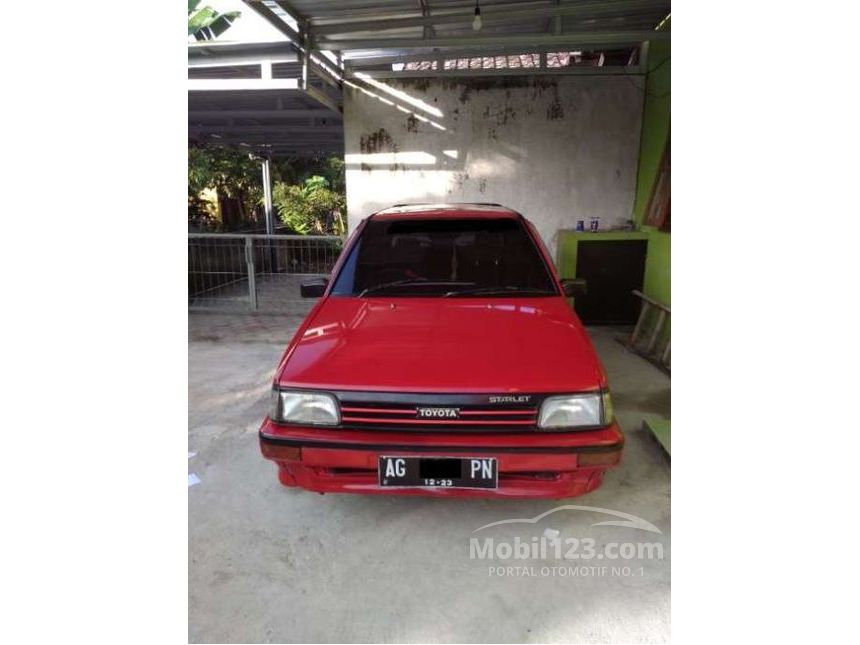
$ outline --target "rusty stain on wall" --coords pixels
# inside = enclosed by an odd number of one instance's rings
[[[510,98],[510,92],[508,88],[534,87],[537,95],[547,88],[557,86],[557,80],[551,77],[539,77],[503,76],[492,78],[458,79],[439,79],[435,81],[445,90],[457,90],[459,94],[458,99],[461,104],[467,104],[471,99],[471,93],[495,89],[506,89],[506,96]],[[398,86],[424,92],[431,88],[431,82],[427,79],[410,79],[397,81]],[[439,99],[435,96],[434,103]]]
[[[553,99],[547,109],[547,120],[558,120],[564,118],[564,110],[559,95],[559,90],[557,84],[553,88]]]
[[[547,91],[553,91],[553,99],[546,111],[546,120],[553,121],[564,119],[565,109],[559,97],[558,79],[550,76],[525,77],[521,76],[465,79],[439,79],[436,83],[446,90],[455,90],[459,92],[458,100],[463,106],[471,100],[473,93],[488,90],[505,89],[505,104],[503,108],[492,110],[486,107],[483,117],[494,121],[496,125],[504,125],[516,118],[517,112],[507,104],[512,95],[511,88],[532,88],[531,99],[536,102]],[[428,91],[433,84],[427,79],[410,79],[397,82],[402,87],[423,92]],[[418,124],[413,114],[407,118],[407,132],[417,132]],[[453,122],[459,121],[459,108],[455,108],[451,114]],[[491,139],[497,139],[495,129],[491,129],[488,134]],[[529,104],[526,108],[526,115],[533,114],[533,108]],[[437,102],[439,98],[434,96],[432,101]]]
[[[372,154],[380,152],[398,152],[397,146],[385,128],[381,128],[369,134],[361,136],[359,146],[362,154]]]
[[[528,76],[456,77],[385,80],[389,88],[402,90],[413,101],[393,100],[394,105],[366,93],[345,92],[346,149],[358,159],[346,168],[351,229],[365,214],[394,203],[414,201],[498,201],[532,214],[540,232],[552,247],[554,233],[584,215],[598,212],[609,223],[628,218],[635,186],[642,104],[637,89],[621,77]],[[424,121],[425,112],[436,127]]]
[[[419,91],[426,92],[430,88],[431,84],[431,79],[427,78],[423,79],[415,79],[410,83],[410,87],[414,89]]]
[[[385,128],[380,128],[375,131],[360,137],[359,148],[361,153],[367,155],[386,152],[397,153],[399,148]],[[388,169],[392,172],[402,168],[400,164],[394,163],[389,165]],[[366,163],[362,163],[360,167],[362,171],[370,171],[373,169]]]
[[[485,119],[492,120],[498,125],[503,125],[507,124],[509,120],[512,121],[516,118],[516,111],[510,106],[506,104],[504,107],[491,109],[488,105],[484,111],[483,116]]]
[[[452,178],[453,185],[447,189],[447,194],[451,194],[456,190],[463,190],[464,185],[469,179],[469,172],[460,172],[454,174]]]
[[[562,105],[558,97],[556,96],[552,103],[547,107],[547,120],[558,120],[564,118],[564,110]]]

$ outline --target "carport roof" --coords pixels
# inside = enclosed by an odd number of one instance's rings
[[[248,151],[267,156],[343,151],[342,122],[339,81],[332,78],[321,78],[322,70],[315,70],[304,78],[300,55],[289,42],[249,44],[205,42],[190,44],[188,48],[188,117],[189,139],[193,141],[232,145]]]
[[[376,57],[459,50],[485,54],[512,47],[532,51],[536,48],[601,48],[638,46],[642,41],[668,36],[668,31],[655,35],[655,30],[670,11],[670,0],[480,0],[482,26],[478,31],[471,28],[476,5],[475,0],[297,0],[260,2],[244,0],[278,29],[299,24],[305,31],[311,48],[343,52],[344,58],[359,67]]]
[[[473,30],[474,0],[244,0],[245,4],[285,35],[285,42],[247,44],[208,42],[189,44],[189,139],[228,144],[267,156],[343,151],[341,89],[344,82],[360,86],[377,78],[420,76],[459,76],[552,73],[641,73],[646,41],[669,38],[669,30],[661,28],[670,10],[670,0],[480,0],[482,28]]]

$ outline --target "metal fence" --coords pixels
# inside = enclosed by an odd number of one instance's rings
[[[209,311],[305,313],[314,302],[300,299],[299,284],[310,276],[324,276],[330,273],[343,247],[344,239],[336,236],[257,235],[225,234],[188,234],[188,276],[189,309]]]

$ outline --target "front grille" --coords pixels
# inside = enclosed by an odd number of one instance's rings
[[[343,427],[382,430],[469,432],[491,431],[496,432],[516,432],[535,430],[541,395],[518,395],[526,400],[491,403],[489,399],[500,395],[433,395],[419,394],[338,392]]]

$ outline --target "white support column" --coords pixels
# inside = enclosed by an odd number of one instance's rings
[[[264,204],[266,228],[266,233],[270,235],[274,234],[275,225],[274,222],[274,210],[272,196],[272,188],[270,168],[270,163],[268,159],[262,160],[262,175],[264,198]]]

